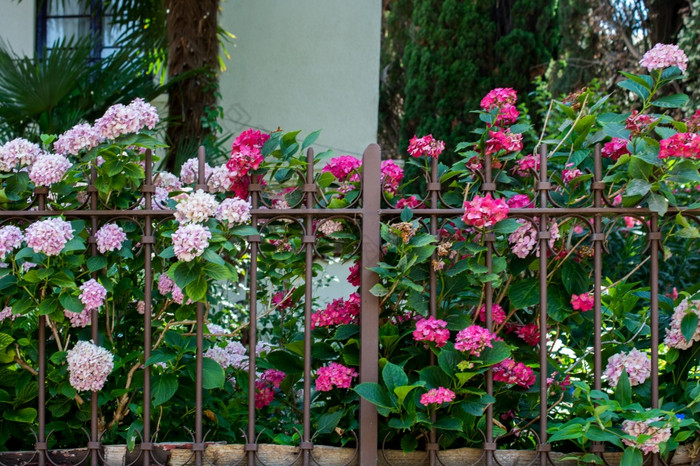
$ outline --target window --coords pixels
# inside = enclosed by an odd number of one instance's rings
[[[113,6],[105,9],[103,1],[93,0],[38,0],[37,30],[37,56],[41,57],[44,51],[49,49],[57,40],[90,36],[96,38],[91,58],[96,61],[108,56],[116,50],[116,41],[123,32],[123,26],[113,24]]]

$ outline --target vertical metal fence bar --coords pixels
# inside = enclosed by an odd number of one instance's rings
[[[539,231],[538,235],[539,247],[540,323],[540,427],[538,451],[540,465],[546,465],[548,461],[548,453],[551,447],[547,442],[547,415],[548,411],[547,390],[547,291],[547,265],[548,243],[550,236],[548,229],[548,215],[543,214],[539,216]],[[539,180],[537,188],[539,192],[539,207],[543,208],[547,207],[547,192],[551,187],[548,180],[547,153],[546,147],[542,147],[540,154],[540,167]]]
[[[35,449],[38,455],[38,466],[45,466],[46,462],[47,447],[46,436],[46,335],[47,317],[40,314],[38,324],[38,408],[38,429],[37,440],[35,444]],[[35,191],[38,203],[38,209],[41,211],[45,210],[45,197],[49,190],[44,187],[36,187]]]
[[[434,209],[438,209],[438,198],[440,187],[438,172],[438,162],[437,158],[431,157],[431,165],[427,188],[430,199],[430,206]],[[436,318],[437,314],[437,297],[438,293],[437,286],[437,275],[433,264],[437,261],[437,252],[433,252],[432,259],[429,269],[429,308],[430,316]],[[433,426],[430,431],[429,438],[429,443],[427,447],[429,462],[429,466],[435,466],[437,458],[437,437],[436,430]],[[434,236],[437,234],[437,214],[430,214],[430,234]],[[430,355],[430,364],[434,365],[436,361],[435,355],[431,350]],[[431,414],[431,421],[435,423],[437,419],[437,414],[434,410]]]
[[[302,453],[302,461],[304,466],[308,466],[310,462],[310,452],[312,447],[311,438],[310,402],[311,384],[311,358],[312,338],[311,321],[313,298],[312,292],[313,278],[313,247],[315,240],[313,221],[313,215],[307,214],[305,218],[305,233],[303,239],[305,251],[305,282],[304,323],[304,377],[303,400],[303,434],[300,446]],[[303,190],[306,196],[306,209],[313,209],[315,202],[314,195],[316,188],[314,181],[314,153],[312,149],[308,149],[307,156],[306,178]]]
[[[195,456],[195,466],[201,466],[204,447],[203,442],[203,354],[203,337],[204,315],[204,305],[201,301],[196,303],[196,359],[195,412],[195,441],[193,445],[193,449]],[[208,191],[205,166],[205,158],[206,154],[203,146],[200,146],[198,152],[198,179],[195,190]]]
[[[659,384],[658,370],[659,320],[658,297],[659,289],[658,285],[659,265],[659,248],[662,236],[658,224],[658,214],[654,213],[651,214],[649,234],[651,260],[650,267],[650,296],[651,354],[651,404],[652,409],[659,408]],[[652,466],[658,466],[660,461],[658,452],[652,455]]]
[[[151,409],[151,375],[150,366],[145,364],[151,356],[152,340],[152,262],[151,255],[154,241],[150,214],[144,217],[144,234],[141,240],[144,250],[144,300],[145,304],[144,311],[144,371],[143,394],[143,435],[141,447],[143,466],[151,465],[151,453],[152,449],[150,415]],[[145,178],[142,190],[144,197],[144,207],[147,211],[152,209],[152,196],[156,189],[153,184],[152,163],[152,150],[147,150],[145,156]]]
[[[260,235],[250,235],[248,239],[250,246],[250,266],[249,277],[250,283],[249,290],[249,363],[248,372],[249,376],[248,391],[248,421],[245,450],[247,457],[247,466],[255,466],[257,446],[255,427],[255,382],[257,331],[257,271],[258,247],[261,240]],[[261,188],[259,176],[253,175],[249,189],[251,200],[252,209],[258,209],[258,198]],[[251,214],[251,223],[253,227],[258,228],[258,215]]]
[[[380,226],[381,193],[380,172],[381,149],[377,144],[370,144],[363,154],[362,213],[361,275],[360,362],[360,382],[378,382],[379,316],[379,299],[370,293],[370,289],[378,282],[376,273],[368,269],[376,266],[379,260],[381,243]],[[359,415],[360,427],[359,464],[368,466],[377,464],[378,427],[376,406],[364,399],[360,399],[360,408]]]
[[[602,386],[601,380],[602,368],[602,320],[601,299],[602,277],[602,252],[605,236],[602,230],[602,222],[601,215],[596,214],[594,218],[592,239],[594,248],[594,390],[601,390]],[[602,196],[605,186],[602,180],[602,162],[600,146],[596,145],[594,153],[594,178],[591,186],[594,196],[594,207],[598,208],[602,206]],[[604,452],[604,444],[600,442],[593,442],[591,448],[591,452],[600,455]]]
[[[486,409],[486,438],[483,447],[485,454],[485,464],[489,466],[493,465],[496,446],[493,435],[493,405],[489,404]],[[484,284],[486,325],[489,332],[493,332],[493,291],[491,281]],[[491,193],[495,191],[496,187],[492,177],[492,164],[491,156],[489,155],[484,157],[484,177],[481,190],[486,193]],[[485,259],[486,266],[489,274],[492,273],[492,263],[493,245],[496,236],[492,233],[486,233],[483,239],[486,246]],[[486,373],[486,390],[488,395],[493,396],[493,372],[491,366],[489,366]]]
[[[88,450],[90,451],[91,465],[98,466],[98,452],[100,445],[99,441],[98,422],[98,399],[99,395],[97,391],[91,391],[91,427],[90,440],[88,443]],[[98,222],[96,216],[90,215],[90,234],[88,240],[90,244],[91,256],[97,255],[96,235]],[[96,308],[91,311],[91,337],[94,344],[99,345],[99,332],[98,309]],[[94,212],[98,207],[97,191],[90,190],[90,207]],[[89,186],[94,187],[97,175],[94,161],[92,161],[90,171],[90,179]],[[96,279],[97,274],[94,272],[90,275]]]

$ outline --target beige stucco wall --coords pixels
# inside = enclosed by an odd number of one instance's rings
[[[336,155],[351,154],[360,155],[368,144],[376,141],[378,95],[381,0],[223,0],[220,24],[238,38],[228,46],[231,57],[220,80],[226,130],[238,132],[250,126],[268,130],[302,130],[303,134],[323,129],[316,145],[317,149],[334,148]]]
[[[18,54],[33,56],[35,45],[35,1],[31,0],[23,0],[21,3],[16,0],[0,0],[1,9],[0,12],[0,39]]]

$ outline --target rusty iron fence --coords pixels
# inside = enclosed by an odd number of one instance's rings
[[[307,166],[302,186],[303,200],[292,208],[276,209],[261,203],[263,184],[254,176],[249,187],[251,203],[252,224],[260,228],[273,219],[290,218],[303,225],[302,249],[306,259],[305,280],[312,283],[315,239],[313,221],[338,216],[359,220],[361,234],[360,259],[361,263],[360,382],[378,382],[380,299],[368,292],[377,282],[377,275],[370,270],[381,258],[380,223],[401,215],[402,211],[385,202],[380,176],[381,149],[374,143],[364,151],[360,200],[347,208],[329,209],[319,199],[312,149],[307,152]],[[659,406],[658,352],[659,338],[659,251],[662,235],[659,225],[659,215],[646,208],[630,207],[615,207],[605,194],[600,149],[596,148],[590,199],[583,206],[569,207],[558,205],[550,194],[554,188],[547,175],[547,152],[541,150],[535,207],[512,209],[509,215],[532,221],[538,228],[538,243],[541,251],[547,250],[550,237],[548,219],[573,217],[592,221],[591,234],[594,262],[594,388],[600,390],[602,373],[601,318],[602,259],[607,235],[602,223],[603,217],[632,216],[649,220],[646,236],[650,261],[651,392],[652,408]],[[93,167],[88,188],[89,200],[80,210],[47,210],[48,188],[36,188],[32,209],[24,211],[0,211],[0,222],[23,221],[61,215],[69,219],[84,219],[90,227],[89,243],[92,256],[97,253],[94,235],[102,222],[122,217],[138,223],[142,229],[141,243],[145,271],[143,354],[144,361],[149,359],[153,345],[151,331],[152,260],[154,223],[173,217],[174,210],[153,209],[155,188],[150,151],[146,156],[144,183],[141,187],[144,207],[125,210],[105,210],[100,208],[95,184],[96,173]],[[256,465],[258,448],[256,431],[255,384],[257,334],[256,330],[258,277],[257,266],[262,238],[260,234],[248,236],[250,264],[249,275],[249,357],[248,418],[243,464]],[[311,412],[311,338],[312,287],[307,285],[304,304],[304,323],[303,420],[299,452],[302,465],[315,464]],[[38,329],[38,427],[33,461],[42,466],[56,463],[48,446],[48,439],[53,433],[46,433],[46,317],[40,315]],[[441,221],[461,216],[464,208],[447,204],[442,198],[437,159],[432,159],[431,171],[426,174],[427,197],[414,212],[431,234],[437,234]],[[206,464],[203,458],[207,440],[203,427],[203,360],[204,306],[198,302],[196,309],[196,381],[194,425],[191,462],[197,465]],[[376,464],[381,446],[378,437],[378,415],[375,406],[363,399],[360,403],[357,461],[362,465]],[[539,433],[534,464],[554,464],[549,455],[551,446],[547,441],[547,331],[540,333],[540,388]],[[143,387],[143,429],[138,447],[141,453],[131,464],[160,464],[153,453],[155,439],[151,419],[151,368],[145,365]],[[105,464],[98,421],[97,392],[91,394],[91,419],[87,453],[80,463]],[[489,405],[486,415],[482,460],[487,465],[499,464],[496,454],[497,446],[493,430],[493,410]],[[547,288],[548,256],[543,253],[539,257],[540,328],[547,328]],[[496,191],[490,159],[485,157],[483,169],[480,173],[482,192]],[[430,314],[435,317],[438,305],[436,273],[431,266],[428,294]],[[431,466],[440,463],[438,438],[432,430],[425,450]],[[487,328],[493,330],[493,292],[491,282],[484,285]],[[199,178],[195,189],[207,190],[204,149],[199,150]],[[484,237],[486,248],[486,266],[492,273],[495,235],[488,234]],[[489,369],[484,376],[487,394],[493,395],[493,372]],[[98,313],[92,310],[92,339],[98,340]],[[699,209],[681,212],[698,223]],[[602,455],[604,446],[596,442],[590,452]],[[654,454],[650,462],[657,466],[662,460]],[[679,210],[671,208],[666,215],[675,215]]]

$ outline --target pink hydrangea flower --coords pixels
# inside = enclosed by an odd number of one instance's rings
[[[344,182],[348,181],[352,182],[356,182],[360,181],[359,171],[360,171],[362,164],[361,160],[350,155],[341,155],[341,156],[333,158],[323,167],[322,172],[329,172],[339,181]]]
[[[154,186],[164,188],[168,192],[179,190],[182,188],[182,184],[179,178],[175,175],[167,171],[163,171],[158,173],[154,181]]]
[[[671,66],[675,66],[685,72],[687,68],[688,59],[685,53],[677,45],[671,44],[664,44],[658,43],[650,50],[645,53],[639,63],[641,66],[645,67],[650,71],[657,69],[663,69]]]
[[[461,219],[466,225],[478,228],[487,228],[494,225],[508,216],[509,208],[505,200],[501,199],[492,199],[490,192],[483,197],[476,196],[470,201],[464,201],[464,207],[465,211]]]
[[[532,369],[522,363],[516,363],[512,358],[508,358],[493,366],[493,380],[495,381],[518,385],[524,388],[528,388],[534,384],[536,379]]]
[[[523,194],[514,195],[506,201],[508,206],[512,209],[521,208],[528,208],[533,206],[533,202],[527,195]]]
[[[416,322],[416,328],[413,332],[413,339],[416,341],[430,341],[435,342],[436,346],[440,347],[444,346],[449,338],[450,334],[449,330],[446,328],[448,323],[443,320],[436,319],[432,316],[421,319]]]
[[[395,195],[402,180],[404,175],[404,170],[392,160],[385,160],[381,162],[381,180],[385,192]]]
[[[662,417],[656,417],[641,421],[624,420],[622,424],[622,430],[624,433],[637,438],[634,440],[623,438],[622,441],[625,445],[633,447],[640,450],[645,454],[652,453],[659,453],[660,449],[660,444],[669,440],[672,433],[671,427],[654,427],[649,424],[662,421]],[[638,438],[643,435],[647,438],[640,442]]]
[[[324,236],[328,236],[334,233],[338,232],[343,231],[343,224],[335,220],[329,219],[322,221],[318,227],[318,231],[324,235]]]
[[[200,189],[179,201],[176,207],[176,211],[174,215],[176,220],[181,223],[201,223],[216,215],[219,205],[214,195],[207,193]]]
[[[630,116],[626,119],[625,126],[626,129],[630,130],[632,136],[638,136],[648,132],[652,124],[654,124],[658,119],[648,114],[640,114],[637,110],[633,110]]]
[[[328,365],[320,367],[317,371],[317,376],[315,386],[317,391],[329,391],[333,389],[333,387],[342,388],[350,388],[353,378],[358,376],[358,373],[353,369],[342,365],[338,363],[333,362]]]
[[[495,154],[501,151],[510,152],[516,152],[522,150],[523,146],[522,139],[522,134],[511,133],[509,129],[505,131],[489,131],[490,138],[486,142],[486,155]]]
[[[275,388],[279,388],[283,380],[285,379],[286,375],[283,371],[281,371],[274,369],[268,369],[263,372],[261,379],[267,382],[271,384]]]
[[[401,209],[407,207],[411,209],[416,208],[420,206],[421,202],[414,194],[406,198],[402,198],[397,201],[396,208]]]
[[[566,168],[562,169],[562,179],[563,183],[567,185],[571,183],[574,179],[582,175],[584,173],[580,169],[576,168],[572,168],[574,163],[566,164]]]
[[[669,138],[660,141],[660,147],[659,158],[663,159],[671,157],[678,158],[687,158],[700,160],[700,134],[692,133],[677,133]]]
[[[227,198],[220,204],[216,213],[216,218],[222,222],[226,222],[229,226],[247,223],[251,218],[250,212],[251,206],[249,201],[238,198]]]
[[[21,231],[17,226],[11,225],[6,225],[0,229],[0,260],[4,261],[7,254],[20,246],[24,238],[24,237]]]
[[[697,133],[700,129],[700,109],[698,109],[693,115],[688,118],[684,120],[687,126],[687,132],[692,133]]]
[[[335,299],[323,309],[312,314],[311,319],[311,323],[312,329],[318,327],[326,327],[354,323],[360,312],[360,295],[356,293],[352,293],[347,300],[341,299]]]
[[[570,302],[574,310],[578,310],[584,312],[591,310],[594,306],[594,296],[588,293],[583,293],[578,295],[572,294]]]
[[[504,104],[499,110],[495,121],[496,125],[503,127],[512,125],[517,122],[518,116],[519,118],[519,113],[515,106],[511,104]]]
[[[270,405],[274,398],[274,391],[266,381],[262,380],[257,380],[255,383],[255,406],[258,410]]]
[[[426,156],[436,158],[444,151],[445,145],[443,141],[434,139],[430,133],[429,135],[419,138],[415,136],[409,141],[408,152],[412,157],[417,157]]]
[[[539,257],[539,246],[537,237],[538,235],[537,229],[530,222],[523,220],[519,220],[520,226],[516,231],[509,235],[508,241],[511,246],[511,250],[518,258],[525,258],[535,249],[537,257]],[[554,248],[556,242],[560,237],[559,228],[556,221],[550,221],[549,228],[550,238],[548,242],[550,248]],[[539,225],[539,219],[535,218],[535,224]]]
[[[99,137],[100,141],[117,139],[120,135],[136,133],[145,127],[152,129],[159,120],[155,107],[143,101],[143,99],[137,98],[128,105],[116,104],[107,109],[105,113],[102,117],[95,121],[94,130]]]
[[[517,161],[517,167],[514,168],[514,171],[520,176],[525,178],[534,176],[534,175],[539,169],[539,157],[532,154],[528,154],[523,157]]]
[[[65,157],[59,154],[43,153],[39,155],[29,171],[29,179],[37,186],[49,186],[60,181],[73,164]]]
[[[487,329],[477,325],[472,325],[458,332],[456,339],[455,347],[458,351],[469,352],[470,355],[478,357],[486,347],[493,348],[492,341],[496,339],[496,335]]]
[[[700,319],[700,300],[690,300],[686,298],[675,307],[671,320],[671,327],[667,331],[664,340],[664,344],[670,347],[684,350],[690,348],[695,341],[700,341],[700,322],[698,325],[690,341],[686,340],[681,331],[681,323],[684,317],[690,313],[695,313]]]
[[[199,171],[199,164],[197,158],[191,158],[185,161],[181,167],[180,178],[182,184],[191,184],[198,183]],[[211,177],[213,169],[209,164],[205,162],[205,173],[204,175],[205,181]]]
[[[442,387],[438,387],[437,389],[431,389],[426,393],[422,395],[420,399],[420,403],[425,406],[428,406],[432,404],[439,405],[446,403],[452,402],[456,396],[454,392],[446,388]]]
[[[54,150],[59,154],[64,156],[73,155],[77,155],[83,150],[88,151],[99,145],[101,141],[100,136],[90,125],[86,124],[79,124],[70,129],[58,137],[53,146]]]
[[[211,174],[207,180],[207,185],[210,193],[223,193],[229,191],[231,187],[232,183],[228,169],[225,165],[221,165],[213,168]]]
[[[261,150],[264,144],[269,140],[270,136],[259,131],[250,128],[241,133],[233,142],[229,161],[225,164],[229,171],[229,175],[233,178],[247,175],[250,170],[256,170],[263,161],[263,156]]]
[[[64,315],[69,321],[71,323],[71,327],[78,328],[83,328],[91,324],[91,319],[92,311],[84,308],[82,312],[72,312],[64,309]]]
[[[480,107],[485,111],[489,111],[497,107],[501,107],[506,104],[515,104],[517,100],[517,92],[511,88],[494,88],[481,100]]]
[[[86,310],[91,310],[99,308],[104,302],[107,292],[105,288],[98,282],[94,279],[91,279],[80,286],[81,293],[79,296],[80,301],[84,304]]]
[[[281,291],[274,294],[272,298],[272,304],[279,310],[285,310],[291,308],[294,304],[292,300],[291,293],[292,295],[293,289],[292,292],[285,291]]]
[[[603,375],[607,378],[609,385],[614,388],[618,382],[623,370],[626,370],[629,378],[630,385],[634,386],[642,384],[651,374],[651,361],[646,354],[634,348],[629,353],[621,352],[610,357]]]
[[[516,335],[524,341],[531,346],[536,346],[539,342],[540,338],[540,334],[539,327],[536,323],[532,323],[519,327],[516,331]]]
[[[348,283],[349,283],[353,286],[359,287],[361,282],[360,263],[358,262],[351,266],[349,270],[349,274],[347,278]]]
[[[243,199],[247,199],[249,194],[248,188],[250,183],[250,177],[244,176],[242,177],[231,177],[231,186],[230,188],[234,196]]]
[[[0,323],[6,319],[10,319],[10,321],[14,321],[18,316],[19,318],[19,314],[14,314],[10,306],[5,306],[0,313]]]
[[[225,370],[233,365],[232,359],[233,360],[231,353],[226,350],[226,349],[219,346],[211,346],[207,351],[203,353],[203,357],[209,358],[215,361]]]
[[[601,151],[602,156],[607,158],[611,158],[613,162],[616,162],[620,156],[630,153],[627,149],[628,140],[620,138],[612,138],[611,141],[606,143]]]
[[[23,166],[32,165],[37,158],[43,153],[39,145],[22,138],[16,138],[0,146],[0,172],[11,172],[16,169],[18,165]]]
[[[121,227],[113,223],[109,223],[102,226],[95,235],[96,243],[99,251],[103,254],[107,252],[116,251],[120,250],[124,241],[126,238],[126,234]]]
[[[492,322],[496,325],[500,325],[504,323],[507,317],[505,312],[502,307],[498,304],[492,304]],[[478,317],[480,322],[486,322],[486,306],[484,305],[479,308],[478,313]]]
[[[68,364],[68,368],[70,385],[78,391],[98,391],[102,389],[106,380],[113,368],[113,355],[104,348],[98,346],[91,342],[85,341],[78,341],[67,353],[66,359]]]
[[[158,283],[158,290],[161,295],[165,295],[172,291],[174,285],[174,281],[164,273],[159,276]]]
[[[46,254],[48,256],[54,256],[59,254],[69,240],[73,239],[73,230],[70,223],[59,218],[53,218],[36,222],[27,227],[25,234],[27,246],[32,248],[34,252]]]
[[[209,245],[209,240],[212,236],[208,228],[196,223],[190,223],[179,227],[172,235],[172,239],[174,252],[178,260],[188,262],[202,255],[204,251]]]

